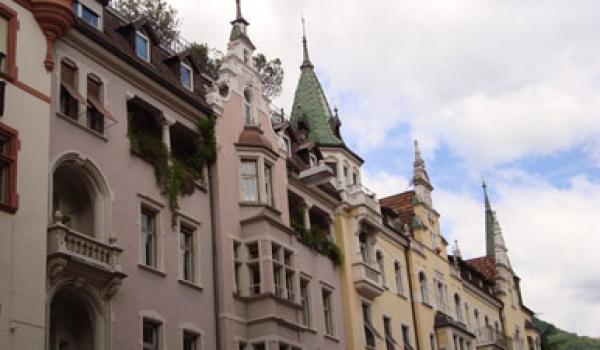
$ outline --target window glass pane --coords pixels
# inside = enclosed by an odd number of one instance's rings
[[[241,169],[242,179],[241,188],[243,201],[251,201],[255,202],[258,201],[258,187],[257,166],[256,161],[252,160],[248,161],[242,161]]]
[[[8,195],[9,191],[8,184],[8,172],[9,170],[8,163],[4,162],[5,161],[0,160],[0,203],[7,204],[8,202],[9,197]]]
[[[187,66],[183,64],[181,64],[180,69],[180,77],[182,85],[189,89],[192,89],[192,73],[191,69]]]
[[[143,350],[154,350],[158,349],[158,326],[149,322],[145,321],[143,325]]]
[[[93,11],[87,7],[83,5],[80,6],[82,7],[81,14],[81,18],[87,23],[96,28],[98,27],[98,15]]]
[[[183,346],[183,350],[195,350],[197,349],[198,337],[197,335],[186,333],[185,335],[184,333]]]
[[[181,260],[182,276],[184,280],[191,281],[193,280],[193,234],[190,230],[186,228],[182,228],[181,233],[180,241],[181,247]]]
[[[149,61],[149,43],[148,39],[141,34],[140,33],[136,33],[135,44],[136,55],[140,58],[146,61]]]
[[[3,53],[3,58],[5,58],[7,53],[8,30],[8,20],[4,17],[0,16],[0,55],[1,57]],[[1,68],[4,65],[0,65]]]
[[[155,224],[156,214],[147,210],[143,209],[141,217],[142,244],[143,252],[143,263],[148,266],[156,266],[156,261],[155,257],[156,255],[156,237]]]
[[[274,202],[272,184],[272,170],[271,166],[266,165],[268,166],[265,166],[265,187],[267,198],[267,203],[272,206]]]

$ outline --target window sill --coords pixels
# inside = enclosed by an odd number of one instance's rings
[[[421,304],[431,309],[433,309],[433,306],[427,302],[423,301],[422,300]]]
[[[256,207],[265,208],[273,212],[278,215],[281,215],[281,212],[273,206],[266,203],[258,202],[240,201],[240,206],[243,207]]]
[[[332,335],[325,334],[324,337],[325,339],[338,343],[340,342],[340,339]]]
[[[204,289],[202,286],[191,281],[186,280],[182,279],[178,279],[179,284],[195,289],[199,291],[203,291]]]
[[[0,211],[6,212],[10,214],[15,214],[19,208],[16,206],[8,204],[0,203]]]
[[[108,138],[102,134],[94,130],[88,128],[84,126],[70,117],[60,112],[56,112],[56,115],[60,118],[68,122],[86,132],[96,137],[105,142],[108,142]]]
[[[157,268],[138,263],[138,268],[149,272],[159,276],[162,277],[166,277],[167,274],[163,271],[157,269]]]

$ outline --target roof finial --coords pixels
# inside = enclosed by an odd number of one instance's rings
[[[236,6],[237,12],[236,19],[238,20],[244,18],[242,17],[241,6],[241,0],[236,0]]]
[[[414,140],[415,156],[415,162],[423,162],[423,160],[421,156],[421,152],[419,147],[418,140]]]
[[[311,62],[309,57],[308,50],[306,34],[306,28],[304,15],[302,13],[302,17],[303,37],[303,62],[301,66],[301,69],[308,68],[313,68],[313,66]]]
[[[487,189],[487,185],[485,181],[485,178],[483,178],[482,181],[482,186],[484,193],[485,203],[485,207],[486,211],[490,211],[491,210],[491,206],[490,201],[488,195]]]
[[[453,255],[457,258],[462,259],[462,255],[459,246],[458,241],[459,240],[455,239],[453,249]]]

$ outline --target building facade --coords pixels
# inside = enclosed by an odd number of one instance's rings
[[[520,293],[520,279],[512,268],[497,216],[485,189],[486,255],[465,260],[456,242],[451,248],[440,231],[439,217],[431,197],[433,187],[416,143],[411,190],[381,200],[361,183],[362,158],[349,148],[341,134],[341,120],[336,107],[332,110],[309,55],[306,33],[302,40],[303,62],[289,118],[266,97],[253,57],[255,50],[239,0],[227,45],[215,80],[204,73],[188,45],[178,38],[166,41],[147,18],[131,18],[119,9],[119,0],[8,0],[0,4],[0,349],[193,350],[431,349],[456,350],[484,349],[539,350],[539,335],[532,326],[533,312],[525,306]]]

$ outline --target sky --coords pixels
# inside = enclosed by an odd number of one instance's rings
[[[331,105],[339,108],[344,141],[365,159],[363,182],[381,197],[408,190],[412,167],[414,139],[419,140],[434,188],[434,206],[441,215],[442,234],[450,241],[458,240],[464,259],[484,255],[484,212],[481,182],[484,176],[503,231],[513,268],[522,279],[523,302],[538,313],[540,317],[570,331],[600,338],[600,255],[596,246],[600,232],[600,7],[600,0],[369,0],[242,0],[244,17],[250,22],[249,35],[260,53],[282,59],[285,71],[283,93],[273,103],[289,111],[302,60],[301,39],[301,13],[305,16],[311,58]],[[181,16],[183,37],[224,51],[235,9],[234,0],[169,0]]]

